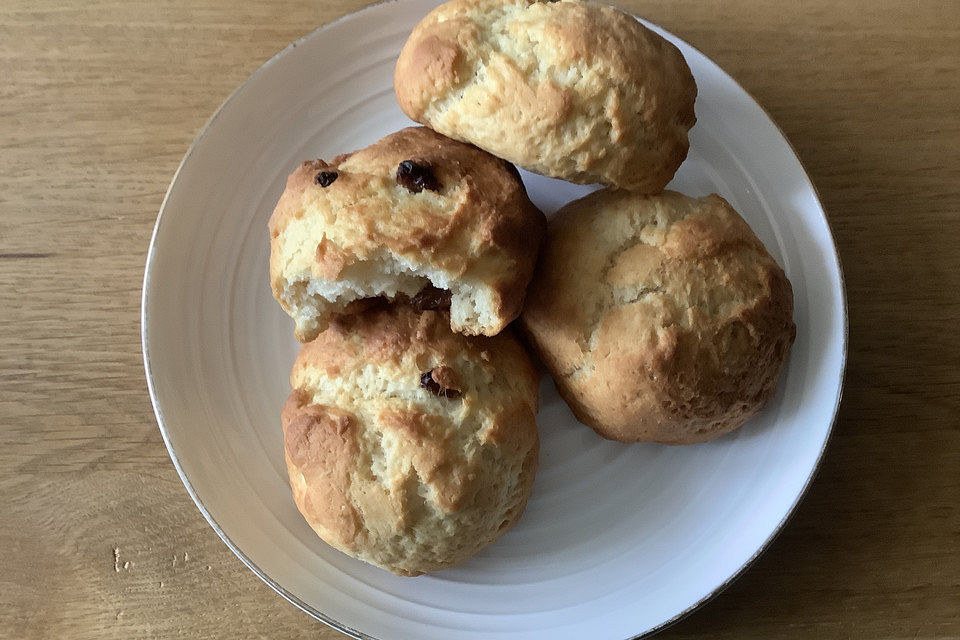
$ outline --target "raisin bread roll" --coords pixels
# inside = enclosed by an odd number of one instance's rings
[[[323,540],[347,554],[401,575],[413,576],[459,563],[504,534],[521,516],[532,487],[538,459],[537,411],[538,377],[523,349],[509,330],[494,337],[468,337],[451,332],[445,312],[417,312],[409,306],[393,304],[338,318],[315,341],[303,346],[290,376],[293,389],[282,414],[286,460],[295,502],[305,518]]]
[[[269,223],[271,239],[270,278],[274,296],[296,323],[296,336],[303,342],[313,339],[338,314],[354,312],[363,306],[362,301],[378,297],[399,300],[415,299],[421,306],[449,308],[452,329],[470,335],[496,335],[519,314],[546,224],[543,214],[531,203],[517,171],[511,165],[471,145],[451,140],[424,127],[403,129],[362,150],[334,158],[303,163],[290,177]]]

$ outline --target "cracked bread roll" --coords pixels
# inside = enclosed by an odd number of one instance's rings
[[[614,8],[572,0],[541,2],[534,0],[452,0],[433,10],[416,26],[402,50],[395,69],[394,84],[399,105],[409,117],[445,135],[471,143],[531,171],[581,184],[600,183],[645,193],[657,193],[667,186],[688,152],[688,130],[695,124],[694,103],[698,89],[680,50],[629,15]]]
[[[314,339],[336,314],[356,312],[367,298],[414,299],[430,306],[449,307],[452,329],[470,335],[496,335],[519,314],[546,224],[543,214],[531,203],[515,167],[469,144],[455,141],[420,126],[401,130],[364,149],[326,161],[305,162],[293,172],[269,222],[271,241],[270,276],[273,295],[296,323],[296,337],[303,342]]]
[[[504,534],[522,516],[537,468],[539,440],[535,421],[538,399],[538,376],[525,352],[509,329],[495,337],[468,337],[451,332],[445,312],[418,312],[408,305],[382,305],[359,314],[339,317],[314,341],[303,346],[290,375],[293,390],[282,412],[285,453],[294,500],[306,520],[323,540],[346,554],[401,575],[412,576],[458,564]]]
[[[521,322],[553,378],[559,391],[578,419],[606,438],[627,442],[640,441],[686,444],[709,440],[737,428],[762,409],[774,393],[778,377],[795,336],[792,288],[784,273],[746,223],[724,199],[714,194],[697,200],[672,191],[649,197],[606,188],[567,205],[552,219],[547,241],[531,285]]]

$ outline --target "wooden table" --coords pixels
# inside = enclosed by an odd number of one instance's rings
[[[141,363],[138,316],[142,270],[153,222],[166,186],[194,135],[219,103],[256,67],[295,38],[366,3],[362,0],[286,0],[271,2],[224,0],[4,0],[0,5],[0,501],[0,636],[7,638],[339,638],[276,595],[230,554],[191,503],[165,452],[148,399]],[[667,638],[960,638],[960,64],[960,2],[917,1],[629,0],[622,4],[688,40],[722,65],[764,105],[789,136],[823,196],[843,259],[849,293],[851,348],[844,398],[835,434],[818,478],[789,526],[756,565],[715,601],[661,635]]]

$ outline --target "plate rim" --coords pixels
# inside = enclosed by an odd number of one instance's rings
[[[201,127],[179,163],[164,194],[151,235],[145,264],[140,306],[141,352],[150,400],[163,441],[176,471],[188,494],[212,529],[241,562],[274,591],[306,614],[336,630],[358,640],[382,640],[346,625],[308,604],[279,584],[249,558],[223,530],[203,503],[183,469],[176,451],[171,442],[157,395],[150,357],[150,339],[147,313],[157,238],[168,201],[183,169],[222,112],[248,83],[306,40],[323,31],[384,5],[398,3],[404,0],[379,0],[318,26],[290,43],[263,63],[234,88]],[[782,518],[755,552],[735,571],[707,594],[670,618],[651,628],[622,640],[639,640],[650,637],[681,621],[718,596],[745,573],[776,540],[794,514],[820,471],[826,450],[833,437],[843,394],[848,356],[849,322],[845,277],[834,234],[819,192],[790,139],[764,106],[727,71],[698,48],[672,32],[621,7],[616,7],[644,24],[669,34],[702,56],[723,73],[757,107],[775,128],[795,159],[812,194],[831,245],[838,281],[841,321],[839,382],[825,438],[806,480]]]

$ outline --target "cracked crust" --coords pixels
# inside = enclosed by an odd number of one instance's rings
[[[534,0],[453,0],[434,9],[414,29],[398,59],[393,83],[400,107],[411,118],[453,138],[470,142],[522,167],[541,174],[583,184],[600,183],[644,193],[658,193],[668,183],[688,153],[688,131],[695,123],[696,84],[679,50],[631,16],[613,8],[572,0],[541,2]]]
[[[685,444],[708,440],[737,428],[762,409],[774,393],[776,381],[795,336],[792,289],[784,273],[744,221],[724,199],[714,194],[698,200],[669,191],[653,197],[605,189],[567,205],[553,219],[521,320],[530,339],[577,418],[611,440]]]
[[[367,148],[326,161],[305,162],[293,172],[269,222],[271,241],[270,276],[274,297],[296,322],[296,337],[303,342],[313,339],[335,315],[354,311],[350,304],[368,297],[411,298],[427,286],[451,291],[451,328],[470,335],[495,335],[518,316],[545,228],[545,217],[530,201],[514,167],[473,146],[452,140],[423,127],[411,127],[390,135]],[[429,166],[440,187],[414,192],[397,183],[398,164],[411,159]],[[314,180],[320,172],[336,173],[337,178],[324,187]]]
[[[290,375],[293,389],[282,412],[286,459],[295,502],[309,524],[330,545],[357,558],[401,575],[417,575],[461,562],[508,531],[524,511],[537,467],[538,439],[536,423],[538,376],[510,329],[493,338],[471,338],[452,333],[445,312],[417,312],[407,305],[383,305],[337,319],[314,341],[303,346]],[[421,374],[431,370],[443,384],[458,388],[459,397],[441,397],[420,385]]]

